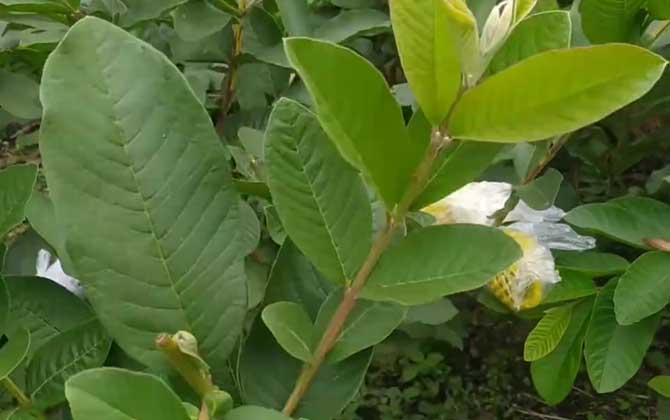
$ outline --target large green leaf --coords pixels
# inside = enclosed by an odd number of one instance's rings
[[[43,344],[32,357],[27,369],[26,383],[32,399],[41,407],[53,406],[65,401],[64,386],[67,379],[71,376],[84,370],[102,366],[110,349],[112,341],[97,320],[92,320],[64,332],[52,338]]]
[[[190,331],[199,339],[201,353],[215,369],[222,368],[241,331],[246,309],[246,286],[241,258],[252,250],[258,241],[257,220],[247,217],[248,209],[241,201],[232,183],[227,156],[206,112],[177,68],[157,50],[107,22],[89,16],[76,23],[47,61],[42,84],[42,97],[45,113],[40,139],[46,174],[58,221],[63,225],[68,256],[103,324],[126,352],[143,363],[155,366],[162,363],[162,356],[153,348],[156,335],[163,332]],[[85,108],[76,105],[86,101]]]
[[[190,420],[184,407],[176,394],[160,379],[151,375],[114,368],[99,368],[85,371],[73,376],[66,382],[65,391],[74,420],[87,420],[94,419],[117,420]]]
[[[643,239],[657,239],[670,238],[670,205],[651,199],[642,197],[625,197],[604,203],[589,204],[578,207],[569,212],[564,218],[567,222],[579,228],[594,232],[639,248],[648,248]]]
[[[61,286],[47,279],[36,277],[7,277],[5,281],[11,297],[10,312],[10,322],[19,324],[29,330],[31,337],[31,354],[53,337],[76,326],[94,318],[94,314],[87,304]]]
[[[187,2],[189,0],[163,0],[159,1],[151,0],[121,0],[124,5],[126,6],[127,10],[121,17],[119,22],[122,26],[127,27],[132,26],[140,22],[157,18],[169,10],[179,5]]]
[[[562,269],[560,271],[561,281],[553,286],[550,290],[543,302],[547,304],[561,302],[578,299],[584,297],[594,295],[599,292],[591,276],[580,272]]]
[[[13,228],[24,220],[24,212],[26,204],[30,198],[36,180],[37,168],[33,165],[15,165],[0,171],[0,240]]]
[[[629,325],[634,324],[662,310],[670,301],[670,253],[660,252],[651,252],[643,255],[630,265],[629,269],[621,276],[613,298],[617,322],[622,325]]]
[[[567,329],[571,319],[572,313],[572,305],[569,304],[548,310],[529,334],[525,342],[524,349],[524,361],[535,361],[541,359],[549,354],[556,349]]]
[[[411,141],[403,121],[400,107],[395,101],[381,73],[363,58],[349,49],[327,42],[304,38],[291,38],[284,41],[287,55],[308,88],[315,102],[318,117],[324,129],[346,159],[368,175],[388,208],[393,208],[404,193],[415,169],[422,158],[428,139],[421,143]]]
[[[571,23],[569,13],[562,11],[552,11],[532,15],[518,24],[503,45],[497,52],[489,64],[488,71],[492,74],[497,73],[536,54],[550,50],[570,47],[571,31]]]
[[[615,316],[613,299],[617,284],[617,280],[612,280],[602,289],[597,297],[586,335],[584,355],[590,380],[598,393],[605,393],[617,390],[636,374],[653,339],[659,322],[660,316],[651,316],[633,325],[623,326],[618,324]]]
[[[289,302],[277,302],[265,307],[262,313],[262,318],[266,326],[272,333],[275,338],[285,351],[294,357],[305,362],[310,362],[314,351],[315,342],[317,338],[313,321],[300,304]]]
[[[355,307],[349,315],[327,360],[330,363],[337,363],[369,347],[376,345],[388,337],[402,321],[406,313],[406,308],[393,303],[358,300]],[[341,289],[332,293],[323,304],[316,320],[316,329],[320,334],[324,333],[344,296]]]
[[[353,279],[370,249],[372,218],[367,193],[359,175],[340,155],[320,126],[315,116],[300,104],[283,98],[276,105],[269,121],[265,139],[270,188],[275,206],[286,231],[294,242],[326,277],[335,283],[342,283]]]
[[[582,273],[594,277],[604,277],[622,273],[627,270],[629,266],[629,262],[624,258],[619,255],[594,251],[553,251],[556,267],[560,270],[569,270]]]
[[[531,363],[531,374],[534,386],[542,398],[551,405],[557,404],[566,398],[570,392],[580,368],[582,356],[582,350],[584,343],[584,336],[593,305],[593,299],[587,299],[578,303],[573,309],[571,319],[567,329],[555,350],[545,357]]]
[[[654,19],[661,20],[665,20],[670,19],[670,1],[666,0],[647,0],[647,7],[650,13]]]
[[[243,400],[248,403],[280,410],[287,400],[302,369],[303,363],[292,357],[281,348],[265,325],[257,320],[242,352],[240,363],[240,375]],[[316,420],[329,420],[335,418],[356,394],[362,382],[370,360],[371,352],[365,351],[337,364],[329,364],[322,367],[299,407],[296,416]],[[317,272],[290,241],[286,240],[280,251],[274,264],[266,295],[266,303],[271,304],[275,302],[288,301],[301,304],[313,320],[332,286],[324,279],[320,278]]]
[[[475,289],[481,287],[521,257],[521,250],[513,239],[497,229],[473,225],[444,225],[424,228],[411,233],[383,255],[362,292],[362,297],[373,300],[391,301],[407,305],[414,305],[431,302],[443,296]],[[467,238],[468,246],[463,246],[463,238]]]
[[[224,28],[229,23],[231,16],[212,5],[208,0],[194,0],[176,7],[173,13],[174,27],[179,37],[186,41],[197,41],[207,37],[213,35]]]
[[[640,35],[643,15],[640,12],[647,0],[582,0],[579,9],[581,17],[581,23],[584,33],[592,43],[620,42],[635,41]]]
[[[235,409],[226,414],[223,420],[291,420],[290,418],[277,411],[266,408],[254,406],[243,406]]]
[[[20,326],[18,327],[12,328],[12,330],[5,334],[7,341],[0,349],[0,380],[7,378],[21,363],[27,356],[31,343],[31,337],[28,330]]]
[[[390,2],[392,24],[404,72],[421,108],[432,124],[438,126],[447,115],[461,87],[461,73],[459,52],[448,27],[449,22],[444,7],[440,6],[438,0],[395,0]]]
[[[667,62],[661,57],[637,46],[618,44],[613,44],[576,49],[554,50],[535,55],[493,76],[465,93],[454,109],[449,125],[451,135],[459,139],[511,143],[544,139],[569,132],[599,120],[640,97],[652,88],[662,74]],[[627,62],[627,66],[620,66],[620,62]]]
[[[41,117],[42,111],[39,99],[39,84],[29,77],[23,74],[13,73],[0,69],[0,107],[16,117],[27,119],[35,119]]]

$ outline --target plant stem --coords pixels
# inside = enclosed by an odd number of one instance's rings
[[[20,408],[25,409],[30,409],[32,403],[30,399],[24,393],[9,377],[1,380],[3,386],[8,392],[11,395],[16,399]]]
[[[320,368],[336,343],[343,328],[348,318],[355,306],[360,293],[379,260],[388,247],[398,227],[401,226],[413,202],[423,190],[431,173],[433,165],[441,150],[452,140],[435,129],[432,136],[431,143],[424,158],[419,165],[406,192],[389,218],[387,226],[381,235],[377,238],[364,262],[350,286],[346,288],[344,296],[324,333],[310,362],[306,364],[296,382],[293,390],[283,409],[285,415],[290,416],[295,412],[301,400],[307,392]]]
[[[571,132],[560,137],[552,146],[545,157],[540,163],[527,177],[524,182],[525,185],[531,182],[541,174],[556,156],[563,146],[567,143],[574,133],[575,132]]]

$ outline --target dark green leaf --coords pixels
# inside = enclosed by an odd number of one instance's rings
[[[13,73],[0,69],[0,107],[4,109],[14,116],[25,119],[37,119],[41,117],[42,113],[39,97],[39,84],[24,74]]]
[[[226,414],[223,420],[291,420],[290,418],[277,411],[261,407],[251,406],[243,406],[237,408]]]
[[[28,330],[20,326],[18,327],[12,328],[12,330],[5,334],[7,341],[0,349],[0,380],[7,378],[21,363],[27,356],[31,343],[31,337]]]
[[[277,302],[265,307],[262,313],[262,318],[267,328],[270,330],[277,341],[287,353],[296,358],[305,362],[310,362],[314,351],[315,341],[318,337],[312,320],[305,310],[300,304],[289,302]]]
[[[641,20],[640,12],[647,0],[582,0],[579,9],[581,16],[581,23],[583,31],[592,43],[621,42],[634,41],[640,36],[642,19]]]
[[[654,315],[668,305],[670,301],[670,253],[662,252],[650,252],[643,255],[633,262],[625,273],[621,276],[613,298],[617,322],[622,325],[629,325],[637,323],[650,316]]]
[[[619,255],[594,251],[553,251],[556,267],[562,270],[568,270],[583,273],[589,276],[596,277],[604,277],[622,273],[628,269],[629,262]]]
[[[36,178],[37,172],[37,168],[33,165],[15,165],[0,171],[0,240],[13,228],[24,220],[24,213],[26,204],[30,198]]]
[[[221,30],[229,23],[231,16],[210,4],[208,0],[192,0],[176,8],[173,13],[174,26],[177,33],[181,38],[187,41],[196,41],[212,35]]]
[[[558,194],[564,176],[557,170],[551,168],[542,176],[534,180],[528,184],[517,187],[516,191],[520,198],[533,209],[538,210],[545,210],[553,205]]]

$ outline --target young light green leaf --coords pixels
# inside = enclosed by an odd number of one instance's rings
[[[531,363],[531,374],[534,386],[542,398],[551,405],[556,405],[566,398],[570,392],[579,370],[581,363],[585,332],[587,327],[593,304],[593,299],[585,299],[574,306],[570,322],[558,346],[547,356]]]
[[[47,279],[36,277],[6,277],[5,282],[11,297],[10,310],[10,322],[23,326],[30,332],[31,340],[30,356],[47,341],[61,333],[90,320],[95,316],[90,307],[83,301],[59,285]]]
[[[414,305],[432,302],[441,297],[478,288],[484,285],[499,273],[510,266],[521,257],[521,250],[513,239],[497,229],[474,225],[444,225],[427,227],[411,233],[383,255],[362,292],[362,297],[373,300],[390,301],[406,305]],[[468,238],[467,247],[463,242],[463,238]]]
[[[556,266],[560,271],[568,270],[585,274],[594,277],[604,277],[622,273],[626,271],[630,264],[627,260],[619,255],[594,251],[553,251]]]
[[[30,198],[36,180],[37,172],[37,168],[33,165],[14,165],[0,171],[0,203],[2,203],[0,210],[0,240],[12,229],[24,220],[24,213],[26,204]]]
[[[623,326],[618,324],[615,315],[613,298],[617,284],[617,280],[611,280],[600,292],[595,301],[592,317],[587,330],[584,353],[589,377],[597,393],[605,393],[615,391],[621,387],[636,374],[642,363],[645,355],[653,340],[660,318],[659,316],[651,316],[633,325]]]
[[[136,419],[159,420],[190,420],[187,413],[178,396],[160,379],[152,375],[115,368],[98,368],[84,371],[70,378],[65,385],[65,392],[74,420],[104,419],[109,420],[132,420]],[[138,396],[150,396],[150,398],[138,398]]]
[[[317,109],[317,115],[324,129],[346,159],[369,176],[376,189],[388,208],[393,208],[404,193],[414,171],[422,157],[426,143],[418,144],[410,140],[399,106],[395,101],[381,73],[363,58],[347,48],[327,42],[304,38],[290,38],[285,40],[286,53],[312,95]]]
[[[557,170],[550,168],[545,174],[529,183],[515,188],[518,195],[530,208],[537,210],[543,210],[547,209],[553,205],[557,196],[561,185],[563,181],[563,175]]]
[[[27,368],[26,386],[37,406],[45,408],[57,405],[65,401],[64,386],[67,379],[73,375],[85,370],[102,366],[109,352],[112,340],[96,319],[92,320],[59,334],[44,343],[31,358]]]
[[[582,229],[602,235],[638,248],[649,249],[644,239],[670,238],[670,206],[662,202],[643,197],[624,197],[604,203],[589,204],[578,207],[569,212],[564,219],[570,224]]]
[[[0,349],[0,380],[7,378],[21,363],[27,356],[31,343],[31,337],[29,331],[25,328],[19,326],[13,328],[5,334],[7,341]]]
[[[571,22],[569,13],[562,11],[553,11],[533,15],[519,23],[502,46],[493,57],[487,70],[491,74],[498,73],[513,65],[539,53],[555,49],[568,48],[570,44],[571,34]]]
[[[41,117],[42,111],[39,99],[39,84],[28,76],[17,73],[11,73],[5,70],[0,69],[0,107],[16,117],[27,119],[37,119]]]
[[[563,302],[577,299],[596,294],[598,291],[591,276],[577,271],[565,270],[560,270],[561,281],[552,287],[549,292],[543,303],[547,304]]]
[[[354,277],[370,249],[372,218],[367,193],[358,173],[342,158],[311,112],[296,102],[282,98],[275,106],[268,123],[265,139],[270,188],[275,206],[286,231],[294,242],[326,277],[333,282],[341,284]]]
[[[235,409],[226,414],[223,420],[291,420],[291,418],[284,415],[278,411],[266,408],[255,406],[243,406]]]
[[[660,375],[653,378],[648,382],[648,386],[658,393],[666,398],[670,398],[670,376],[664,375]]]
[[[421,108],[432,124],[438,126],[442,123],[461,88],[461,68],[458,47],[449,29],[449,20],[444,7],[439,4],[442,0],[392,0],[390,6],[392,23],[401,61],[405,74]]]
[[[329,354],[327,359],[328,363],[337,363],[365,349],[373,346],[381,342],[389,336],[402,321],[406,313],[406,308],[396,304],[383,302],[373,302],[360,299],[346,321],[334,347]],[[340,289],[332,293],[324,302],[319,312],[316,322],[316,331],[321,334],[325,332],[343,297],[343,291]]]
[[[670,1],[666,0],[647,0],[647,8],[652,17],[657,20],[665,20],[670,19]]]
[[[309,362],[312,358],[317,334],[312,320],[305,310],[300,304],[289,302],[277,302],[265,307],[262,313],[262,319],[277,341],[287,353],[296,358],[305,362]]]
[[[642,19],[640,12],[647,0],[581,0],[579,10],[581,17],[581,23],[584,33],[592,43],[621,42],[635,41],[639,37]]]
[[[172,13],[175,31],[179,37],[186,41],[197,41],[212,35],[221,30],[230,22],[231,16],[211,4],[206,0],[193,0],[179,6]]]
[[[662,74],[667,62],[661,57],[637,46],[618,44],[613,44],[576,49],[548,51],[531,57],[489,78],[476,87],[466,92],[456,106],[450,119],[450,134],[457,139],[511,143],[540,140],[569,132],[599,120],[640,97],[651,89]],[[625,66],[618,66],[623,61],[631,64]]]
[[[463,78],[467,86],[474,86],[484,69],[480,54],[479,33],[476,19],[470,10],[467,4],[464,0],[436,0],[436,6],[441,9],[440,14],[446,18],[445,24],[452,37],[452,41],[457,46],[458,50]]]
[[[242,260],[256,245],[258,221],[250,217],[233,185],[227,156],[206,112],[177,68],[160,52],[114,25],[88,16],[75,24],[46,63],[41,91],[45,112],[40,142],[46,175],[57,218],[64,228],[68,253],[78,277],[87,286],[87,295],[108,331],[129,355],[150,366],[163,366],[163,358],[154,347],[154,339],[160,332],[189,330],[199,339],[203,356],[215,370],[222,368],[241,331],[246,310],[246,288]],[[87,107],[74,106],[85,100]]]
[[[662,252],[651,252],[644,254],[631,264],[628,270],[621,276],[614,295],[614,306],[617,322],[622,325],[629,325],[634,324],[662,310],[670,301],[670,253]]]
[[[542,359],[556,349],[567,329],[571,319],[572,313],[572,305],[569,304],[548,310],[529,334],[524,345],[524,360],[530,362]]]

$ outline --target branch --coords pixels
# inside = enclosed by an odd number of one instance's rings
[[[449,137],[444,135],[438,130],[434,130],[430,146],[425,156],[414,175],[407,191],[390,217],[386,229],[377,239],[351,285],[346,288],[344,296],[323,335],[312,359],[303,369],[296,383],[292,392],[283,409],[285,415],[290,416],[295,412],[301,400],[307,392],[327,356],[337,342],[345,323],[355,306],[360,293],[379,260],[388,247],[398,227],[402,225],[411,205],[424,189],[432,170],[434,162],[443,148],[452,141]]]
[[[571,132],[560,137],[552,146],[545,157],[540,163],[527,177],[524,182],[524,185],[528,184],[544,172],[547,167],[566,143],[567,143],[574,133],[575,132]]]
[[[26,410],[31,408],[32,404],[31,400],[25,394],[9,377],[8,377],[1,380],[2,385],[7,391],[11,395],[15,398],[20,408]]]

